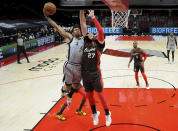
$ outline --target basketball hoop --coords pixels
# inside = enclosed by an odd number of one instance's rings
[[[112,19],[112,27],[113,31],[116,27],[120,26],[124,28],[126,28],[124,27],[128,28],[128,18],[130,13],[129,6],[129,0],[101,0],[111,9]]]
[[[135,19],[138,14],[138,10],[135,9],[131,11],[133,12],[129,15],[133,15]]]

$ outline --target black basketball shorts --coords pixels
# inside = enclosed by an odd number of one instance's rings
[[[90,92],[94,90],[97,92],[101,92],[103,89],[103,84],[102,75],[100,71],[95,71],[97,72],[82,72],[83,84],[84,87],[86,92]]]

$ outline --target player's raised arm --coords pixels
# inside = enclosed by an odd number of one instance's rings
[[[80,10],[80,24],[83,37],[84,36],[86,36],[87,32],[87,28],[85,15],[84,14],[84,10]]]
[[[65,38],[70,39],[68,40],[72,40],[72,35],[64,30],[60,25],[57,25],[55,21],[54,21],[49,17],[48,16],[44,9],[43,8],[43,12],[45,17],[51,25],[55,28],[56,28],[56,29],[59,33],[59,34]]]
[[[103,44],[104,42],[104,33],[102,28],[100,24],[96,18],[94,14],[94,10],[89,10],[89,15],[88,16],[92,19],[94,23],[96,28],[97,28],[98,34],[98,40],[100,44]]]

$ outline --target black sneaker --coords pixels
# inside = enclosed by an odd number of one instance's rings
[[[17,64],[23,64],[21,62],[17,62]]]

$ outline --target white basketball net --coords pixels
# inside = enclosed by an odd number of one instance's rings
[[[112,16],[112,28],[114,31],[116,27],[120,26],[124,28],[126,28],[124,27],[128,28],[128,19],[130,14],[130,10],[126,11],[119,11],[111,10]]]

